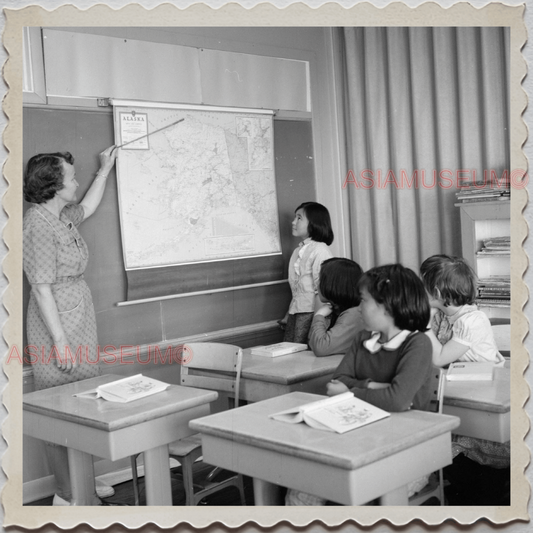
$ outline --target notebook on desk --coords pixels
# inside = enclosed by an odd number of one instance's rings
[[[263,346],[258,346],[251,349],[251,355],[258,355],[268,357],[276,357],[290,354],[295,353],[302,351],[308,350],[307,344],[300,343],[286,342],[282,342],[274,344]]]
[[[446,374],[446,379],[449,381],[489,381],[493,380],[493,373],[495,365],[491,363],[465,362],[456,362],[451,364],[450,364]]]

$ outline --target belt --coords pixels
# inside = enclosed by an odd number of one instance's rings
[[[81,280],[85,279],[84,278],[83,274],[81,274],[77,276],[71,276],[57,277],[55,283],[64,283],[73,282]]]

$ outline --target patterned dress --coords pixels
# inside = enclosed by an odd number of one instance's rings
[[[84,208],[76,204],[68,204],[62,211],[59,219],[41,205],[35,204],[29,209],[24,218],[23,229],[23,268],[30,284],[50,284],[59,313],[60,319],[69,343],[72,354],[79,366],[73,371],[66,374],[57,367],[57,351],[53,349],[53,340],[43,319],[33,291],[30,297],[26,324],[28,344],[26,357],[33,363],[35,391],[93,377],[100,374],[98,362],[96,322],[90,289],[82,277],[88,262],[88,248],[77,229],[84,217]]]

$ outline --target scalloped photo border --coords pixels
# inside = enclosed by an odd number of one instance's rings
[[[523,18],[525,6],[512,6],[496,3],[480,8],[462,2],[446,9],[432,2],[412,9],[399,2],[380,9],[366,2],[347,9],[335,4],[327,4],[315,9],[299,3],[280,9],[266,3],[248,10],[237,4],[228,4],[216,10],[201,3],[182,10],[168,3],[149,10],[131,3],[118,11],[102,4],[82,11],[72,4],[49,11],[39,6],[4,10],[6,22],[2,39],[9,57],[4,66],[4,77],[9,89],[2,106],[9,121],[2,138],[9,154],[3,170],[9,186],[2,202],[10,220],[2,233],[9,252],[2,265],[9,284],[2,302],[10,315],[3,331],[8,346],[22,345],[22,246],[22,28],[26,26],[200,26],[344,26],[352,24],[359,26],[510,26],[511,170],[529,168],[522,148],[528,134],[522,116],[527,104],[527,98],[521,84],[526,74],[526,63],[521,52],[527,37]],[[511,441],[512,445],[511,485],[511,505],[507,507],[384,507],[371,506],[279,507],[274,511],[267,507],[132,507],[38,507],[22,505],[22,366],[14,364],[3,364],[9,383],[2,399],[9,414],[2,428],[8,448],[1,464],[8,479],[2,493],[5,517],[3,526],[16,526],[32,529],[51,523],[61,528],[71,528],[84,523],[98,530],[117,523],[131,529],[154,523],[163,529],[188,524],[200,528],[216,523],[237,527],[250,522],[266,527],[286,521],[295,526],[304,526],[319,521],[329,527],[347,523],[368,527],[383,520],[398,526],[417,520],[431,525],[453,520],[460,524],[471,524],[481,519],[500,524],[529,519],[527,507],[530,490],[524,471],[529,462],[529,452],[523,440],[530,426],[523,407],[530,393],[523,374],[530,360],[523,343],[529,326],[522,310],[528,298],[528,290],[522,278],[529,262],[522,246],[529,230],[522,214],[528,200],[527,188],[516,188],[511,199],[512,265],[511,269],[512,289]]]

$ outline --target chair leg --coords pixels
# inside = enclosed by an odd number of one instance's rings
[[[138,454],[130,457],[133,480],[133,484],[134,500],[136,506],[140,506],[139,490],[138,483],[137,460]]]
[[[192,506],[196,505],[194,494],[193,475],[193,466],[194,462],[192,456],[188,455],[180,458],[181,465],[182,467],[183,481],[187,506]]]
[[[207,474],[206,479],[206,480],[212,482],[215,477],[221,472],[223,471],[223,469],[219,467],[215,467]]]
[[[241,505],[245,506],[246,504],[244,488],[243,476],[240,473],[238,476],[238,481],[237,479],[239,494],[240,492]]]
[[[438,473],[439,483],[439,495],[440,505],[443,506],[445,505],[444,483],[443,473],[443,469],[439,469]]]

